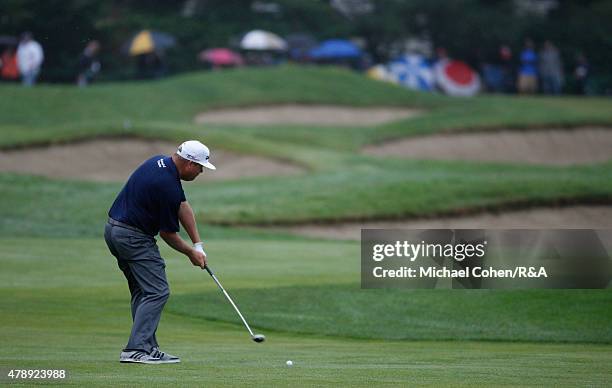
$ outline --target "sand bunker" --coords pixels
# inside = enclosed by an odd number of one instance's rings
[[[436,135],[417,138],[397,140],[380,145],[369,146],[364,149],[366,154],[382,156],[390,156],[415,159],[452,160],[460,160],[510,162],[555,165],[565,165],[595,163],[612,160],[612,129],[600,128],[581,128],[572,130],[560,129],[517,131],[504,130],[493,132]]]
[[[463,217],[449,217],[434,219],[403,221],[355,222],[331,225],[321,225],[299,226],[273,229],[281,230],[300,235],[330,239],[343,239],[356,240],[360,239],[360,228],[383,229],[419,229],[458,228],[488,229],[541,228],[583,228],[606,229],[612,228],[612,206],[573,206],[564,208],[542,208],[499,213],[500,214],[485,213],[478,215]]]
[[[171,142],[133,139],[105,139],[77,143],[19,150],[0,151],[0,171],[39,175],[54,178],[63,178],[105,182],[116,181],[121,182],[126,180],[134,169],[151,156],[160,154],[169,155],[176,151],[177,144]],[[287,175],[300,173],[302,169],[287,163],[261,157],[240,155],[218,150],[212,150],[211,160],[217,167],[216,171],[205,171],[195,182],[273,175]]]
[[[367,126],[376,125],[407,118],[420,114],[417,109],[397,108],[359,108],[318,105],[281,105],[279,106],[249,107],[243,108],[217,110],[217,111],[204,112],[196,116],[195,122],[202,124],[264,125],[279,124],[294,124],[332,126],[336,125],[343,126]]]

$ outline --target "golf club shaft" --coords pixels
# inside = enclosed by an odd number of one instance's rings
[[[212,271],[207,265],[205,269],[213,279],[217,285],[231,304],[239,316],[252,337],[254,337],[254,334],[247,322],[232,299],[223,287],[216,277]]]

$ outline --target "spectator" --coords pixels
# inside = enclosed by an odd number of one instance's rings
[[[44,57],[42,48],[39,43],[34,40],[31,33],[27,32],[22,35],[21,40],[17,49],[17,63],[22,79],[23,86],[33,86],[36,82]]]
[[[164,77],[167,73],[166,62],[166,53],[162,50],[158,50],[151,54],[152,56],[151,62],[152,64],[153,76],[155,79]]]
[[[547,40],[544,43],[539,55],[539,72],[541,80],[542,89],[545,94],[559,95],[561,92],[563,81],[562,61],[558,50],[551,41]]]
[[[534,45],[532,40],[528,38],[525,41],[524,47],[520,55],[520,63],[517,88],[520,94],[532,94],[537,92],[537,55],[534,50]]]
[[[510,93],[514,92],[515,88],[515,80],[514,69],[513,56],[511,48],[507,45],[504,44],[499,47],[499,65],[501,69],[502,75],[502,92],[506,93]]]
[[[160,51],[153,51],[153,52],[137,55],[137,77],[141,79],[156,78],[160,78],[164,76],[167,72],[164,59],[164,53]]]
[[[494,93],[501,93],[503,90],[503,75],[500,66],[496,64],[490,63],[484,63],[481,67],[483,78],[487,91]]]
[[[496,93],[508,93],[512,92],[514,87],[512,59],[512,53],[510,48],[506,45],[501,45],[494,60],[490,63],[484,63],[482,66],[482,72],[484,81],[488,91]]]
[[[1,68],[0,72],[2,79],[7,80],[13,81],[19,79],[19,72],[17,64],[17,60],[16,51],[14,46],[8,46],[3,52],[0,60],[1,62]]]
[[[576,57],[576,64],[574,70],[575,87],[575,91],[577,94],[584,95],[588,94],[587,85],[590,73],[590,67],[585,55],[583,53],[579,53]]]
[[[94,40],[88,43],[79,59],[79,73],[77,77],[77,82],[78,86],[83,87],[87,86],[99,72],[101,67],[100,63],[97,57],[100,46],[98,41]]]

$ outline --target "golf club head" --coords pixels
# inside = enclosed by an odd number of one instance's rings
[[[265,336],[261,334],[256,334],[252,336],[252,340],[255,342],[260,343],[265,341]]]

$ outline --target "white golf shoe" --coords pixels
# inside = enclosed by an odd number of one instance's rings
[[[180,358],[164,352],[160,351],[160,349],[156,347],[154,347],[151,351],[150,355],[155,358],[159,360],[157,363],[180,363]]]
[[[162,363],[161,359],[157,357],[154,357],[147,353],[143,351],[122,351],[120,357],[120,363],[132,363],[153,364],[157,364]]]

